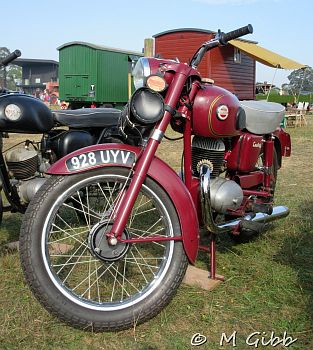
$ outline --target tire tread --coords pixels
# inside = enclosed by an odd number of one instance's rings
[[[62,321],[73,327],[94,332],[111,331],[117,331],[127,329],[144,322],[154,317],[171,301],[185,274],[188,265],[188,261],[185,254],[181,254],[181,259],[178,271],[169,287],[159,300],[151,308],[146,308],[144,312],[140,313],[137,319],[132,318],[128,318],[122,321],[114,322],[110,321],[102,322],[86,322],[86,319],[77,317],[66,312],[61,308],[54,305],[52,306],[47,293],[36,276],[35,270],[29,253],[31,249],[32,239],[31,227],[33,226],[38,208],[43,204],[45,196],[55,190],[66,178],[61,176],[54,176],[51,180],[46,182],[39,190],[27,209],[22,223],[20,235],[20,256],[22,268],[27,282],[29,286],[36,298],[44,307],[48,311]]]

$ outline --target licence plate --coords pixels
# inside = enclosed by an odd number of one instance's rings
[[[87,152],[69,158],[66,162],[67,169],[71,172],[88,169],[88,168],[92,168],[106,164],[116,164],[123,165],[132,166],[135,161],[136,157],[135,158],[135,153],[130,151],[124,150],[110,149],[112,150],[99,150]]]

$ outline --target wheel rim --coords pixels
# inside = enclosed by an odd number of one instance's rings
[[[41,244],[41,249],[45,268],[52,282],[64,296],[77,304],[87,308],[105,311],[113,311],[125,308],[138,303],[152,293],[161,283],[167,272],[173,257],[174,242],[170,241],[147,243],[137,243],[117,248],[117,253],[112,253],[109,248],[104,242],[100,247],[102,252],[95,251],[96,243],[106,241],[105,234],[110,228],[112,210],[122,192],[126,188],[127,176],[113,174],[103,174],[82,180],[69,188],[54,202],[44,222]],[[173,228],[168,211],[156,193],[147,186],[143,184],[122,237],[152,237],[156,235],[167,236],[173,236]],[[113,254],[120,254],[117,259],[107,259]]]

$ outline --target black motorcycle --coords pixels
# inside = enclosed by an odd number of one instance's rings
[[[136,133],[127,135],[122,132],[121,126],[123,118],[123,113],[117,109],[107,108],[51,111],[40,99],[28,95],[10,91],[0,88],[0,219],[1,223],[3,211],[19,212],[23,213],[35,194],[47,178],[46,171],[54,162],[69,153],[86,146],[101,143],[126,143],[133,144],[138,143]],[[25,140],[3,151],[3,137],[9,137],[8,133],[42,134],[40,141]],[[5,66],[21,55],[20,51],[16,50],[0,62],[0,66]],[[2,189],[9,205],[3,206],[2,199]]]

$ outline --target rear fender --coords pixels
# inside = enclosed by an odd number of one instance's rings
[[[158,183],[169,195],[176,209],[180,222],[184,248],[189,261],[194,264],[197,254],[199,242],[199,227],[196,209],[190,193],[178,175],[163,161],[156,156],[151,163],[148,173],[148,176]],[[47,174],[56,175],[70,175],[88,171],[92,169],[110,166],[118,166],[131,167],[138,157],[142,148],[121,144],[99,144],[86,147],[71,153],[62,158],[52,165],[47,172]]]
[[[280,128],[279,128],[274,132],[275,140],[275,147],[277,147],[276,149],[280,147],[280,153],[282,157],[290,157],[291,153],[291,141],[290,134],[285,131],[284,129]]]

